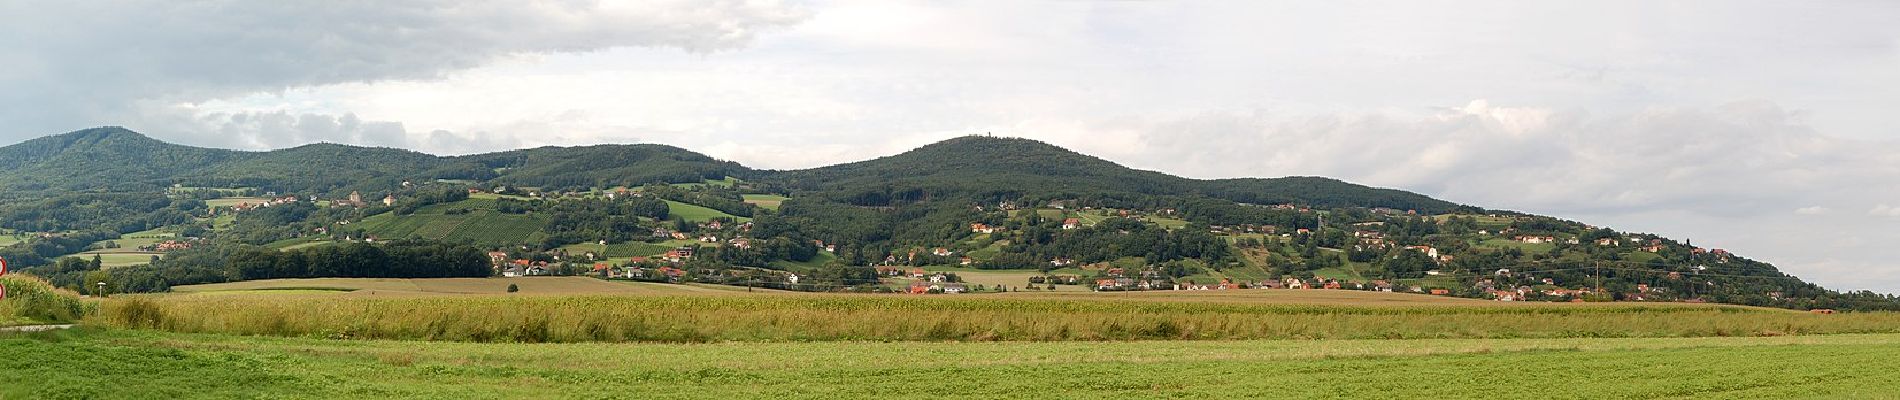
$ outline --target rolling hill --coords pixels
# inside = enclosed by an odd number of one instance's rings
[[[1301,204],[1316,207],[1380,207],[1440,214],[1459,205],[1400,190],[1373,188],[1321,177],[1296,177],[1256,179],[1193,180],[1153,171],[1138,170],[1038,141],[1026,139],[967,136],[932,144],[901,154],[866,161],[804,170],[779,172],[770,176],[789,189],[859,206],[884,206],[946,198],[993,201],[1027,198],[1037,200],[1088,199],[1114,203],[1153,203],[1155,197],[1206,197],[1253,204]]]
[[[812,269],[880,263],[940,245],[980,256],[978,268],[1034,269],[1060,259],[1160,269],[1177,278],[1270,280],[1277,276],[1392,281],[1399,284],[1450,288],[1464,296],[1497,295],[1496,288],[1542,293],[1601,279],[1618,294],[1795,307],[1881,308],[1897,304],[1882,294],[1832,292],[1781,273],[1769,264],[1648,234],[1618,232],[1571,221],[1461,205],[1402,190],[1370,187],[1322,177],[1194,179],[1135,169],[1034,140],[966,136],[871,160],[802,170],[757,170],[676,147],[650,144],[535,148],[448,158],[398,149],[316,144],[259,153],[168,144],[122,128],[104,127],[48,136],[0,149],[0,228],[31,232],[77,232],[89,240],[30,240],[0,248],[0,254],[45,265],[100,238],[161,227],[184,228],[233,245],[304,244],[374,236],[540,251],[577,245],[665,247],[640,241],[668,228],[688,232],[713,219],[753,223],[745,233],[728,230],[716,239],[753,238],[768,250],[726,256],[735,265],[799,265]],[[374,200],[390,193],[408,204],[332,207],[310,203],[234,219],[191,197],[167,193],[173,186],[227,188],[336,197],[357,190]],[[531,187],[566,201],[490,195],[488,200],[467,199],[464,188]],[[594,190],[652,185],[632,195],[614,199]],[[1007,226],[1007,234],[972,235],[972,223]],[[822,263],[812,262],[813,243],[830,244]],[[956,263],[949,255],[921,261],[911,255],[910,263]],[[1083,220],[1082,227],[1064,226],[1067,218]],[[1507,277],[1509,269],[1537,274]]]
[[[402,149],[362,147],[323,143],[262,152],[201,148],[163,142],[120,127],[99,127],[39,138],[0,148],[0,185],[7,198],[43,197],[67,192],[96,191],[116,192],[155,191],[171,186],[226,188],[245,187],[265,191],[317,194],[332,198],[352,191],[381,192],[399,188],[402,182],[441,179],[463,179],[515,186],[587,187],[657,183],[691,183],[749,173],[744,167],[674,147],[653,144],[551,147],[452,157],[435,156]]]

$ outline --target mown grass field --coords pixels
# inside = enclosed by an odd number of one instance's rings
[[[709,344],[499,344],[281,338],[107,330],[0,335],[0,398],[68,399],[231,398],[443,398],[470,399],[615,398],[1227,398],[1900,398],[1900,370],[1884,367],[1900,357],[1900,334],[1730,338],[1408,340],[1043,342],[967,343],[916,342],[719,343]]]

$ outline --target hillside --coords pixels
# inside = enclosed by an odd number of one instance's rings
[[[781,172],[773,177],[789,189],[859,206],[883,206],[950,198],[991,202],[1014,199],[1099,201],[1112,206],[1157,202],[1156,197],[1202,196],[1252,204],[1299,204],[1317,207],[1378,207],[1440,213],[1456,208],[1456,204],[1405,191],[1367,187],[1326,178],[1305,177],[1196,180],[1136,169],[1034,140],[969,136],[939,142],[901,154],[860,162],[805,170]]]
[[[452,178],[485,180],[495,185],[578,189],[636,186],[651,183],[696,183],[704,180],[747,175],[749,169],[729,161],[721,161],[705,155],[670,146],[650,144],[606,145],[575,147],[545,147],[459,157],[452,159],[461,168],[480,167],[492,172],[473,171]]]
[[[35,139],[0,148],[0,197],[12,199],[42,197],[80,191],[135,192],[157,191],[171,186],[217,188],[248,188],[260,191],[312,194],[333,198],[353,191],[384,192],[399,188],[404,181],[418,182],[439,179],[486,181],[499,185],[585,188],[589,186],[632,186],[650,183],[691,183],[748,173],[746,168],[674,147],[650,144],[539,148],[445,158],[401,149],[363,147],[323,143],[262,152],[202,148],[166,143],[120,127],[100,127]]]
[[[398,149],[316,144],[259,153],[172,145],[117,127],[74,131],[0,148],[1,227],[14,233],[0,254],[64,286],[104,266],[67,256],[102,251],[123,233],[162,229],[194,244],[146,267],[111,270],[127,287],[158,291],[170,285],[229,281],[231,257],[372,249],[390,242],[417,250],[391,258],[499,252],[515,262],[549,263],[560,274],[584,273],[599,262],[693,271],[695,282],[716,284],[807,275],[805,290],[851,287],[873,291],[910,280],[882,280],[870,266],[966,273],[995,287],[1006,282],[1055,285],[1041,275],[1110,280],[1106,286],[1063,290],[1143,290],[1181,285],[1303,285],[1432,293],[1463,297],[1536,300],[1708,301],[1796,308],[1893,309],[1900,304],[1884,294],[1831,292],[1782,273],[1767,263],[1650,234],[1621,232],[1572,221],[1460,205],[1419,194],[1314,177],[1199,180],[1139,170],[1034,140],[966,136],[871,160],[804,170],[756,170],[675,147],[649,144],[535,148],[447,158]],[[321,271],[250,262],[241,276],[323,276]],[[299,200],[260,197],[269,193],[301,195]],[[427,268],[411,265],[405,274],[427,275]],[[336,201],[359,191],[364,202]],[[352,271],[374,273],[379,266],[363,265]]]

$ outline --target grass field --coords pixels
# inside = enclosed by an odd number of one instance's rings
[[[256,204],[260,204],[268,201],[271,199],[256,197],[227,197],[218,199],[206,200],[205,202],[208,208],[221,208],[234,207],[238,205],[247,203]]]
[[[162,256],[163,253],[116,252],[89,252],[71,255],[74,257],[89,261],[96,255],[101,259],[101,264],[103,268],[114,268],[136,266],[149,264],[152,256]]]
[[[1399,398],[1900,398],[1900,371],[1883,367],[1900,357],[1900,334],[1745,338],[1236,341],[1039,342],[1000,343],[873,342],[665,344],[492,344],[271,338],[108,330],[84,330],[33,334],[0,334],[0,389],[0,398],[393,398],[523,399],[543,398]]]
[[[828,252],[820,251],[817,255],[810,260],[803,262],[795,262],[787,260],[774,261],[770,264],[777,269],[792,271],[809,271],[817,269],[838,258],[835,254]]]
[[[530,215],[507,214],[496,211],[494,199],[472,199],[424,207],[412,215],[400,216],[390,212],[369,217],[351,226],[386,239],[413,237],[451,241],[467,240],[484,244],[533,242],[544,234],[540,228],[545,225],[546,217],[541,215]],[[469,210],[464,214],[451,214],[450,210]]]
[[[1484,240],[1481,244],[1483,246],[1497,248],[1517,248],[1529,254],[1540,254],[1545,253],[1556,247],[1555,243],[1539,243],[1535,244],[1520,242],[1515,240],[1502,238]]]
[[[703,222],[708,221],[714,218],[730,218],[737,221],[743,222],[752,220],[751,218],[734,216],[717,210],[701,206],[669,200],[667,200],[669,208],[668,214],[692,222]]]
[[[987,287],[994,287],[1000,285],[1012,288],[1021,288],[1029,284],[1028,280],[1030,277],[1042,275],[1038,270],[983,270],[971,268],[941,267],[926,267],[926,270],[933,272],[949,272],[957,274],[964,282],[975,285],[983,285]],[[1089,291],[1089,285],[1056,285],[1058,292],[1084,292]],[[1048,285],[1037,285],[1043,287]]]
[[[745,202],[753,204],[761,208],[775,210],[779,209],[782,203],[789,198],[783,196],[762,194],[745,194],[743,197]]]

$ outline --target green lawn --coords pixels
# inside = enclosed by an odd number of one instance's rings
[[[1880,367],[1900,358],[1900,334],[1744,338],[1357,340],[946,343],[942,342],[872,342],[664,344],[501,344],[303,339],[87,330],[0,337],[0,398],[72,399],[231,398],[445,398],[468,399],[612,398],[1077,398],[1760,398],[1900,398],[1900,370]]]

